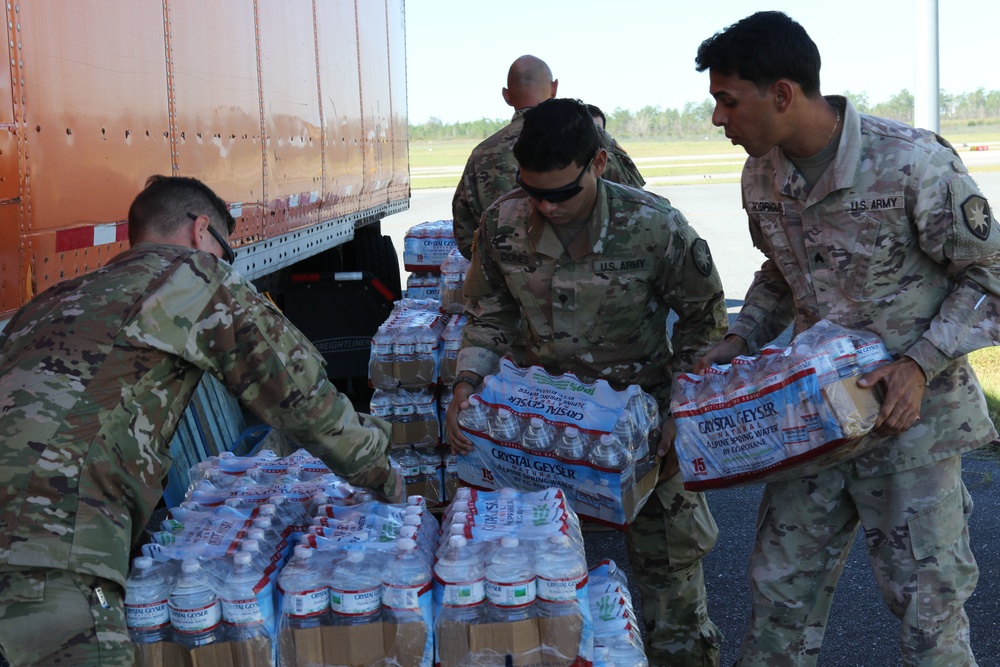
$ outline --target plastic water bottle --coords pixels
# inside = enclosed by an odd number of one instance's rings
[[[424,622],[419,605],[419,597],[422,592],[429,590],[431,579],[431,570],[427,560],[418,552],[416,542],[411,539],[401,538],[396,541],[397,554],[385,566],[382,576],[383,593],[382,612],[384,622],[400,624],[414,622]]]
[[[393,339],[396,332],[388,324],[382,324],[377,330],[372,339],[372,349],[369,374],[375,387],[384,389],[394,387],[398,382],[394,377],[394,348]]]
[[[607,648],[607,665],[615,667],[648,667],[648,661],[642,648],[633,643],[624,637],[618,637],[613,639]]]
[[[393,408],[391,395],[386,391],[382,389],[375,389],[370,402],[370,410],[372,415],[380,418],[388,422],[393,421]]]
[[[265,587],[259,593],[255,590],[261,582],[263,577],[262,572],[254,567],[251,553],[241,551],[233,555],[234,568],[232,573],[226,580],[220,593],[224,626],[226,634],[231,641],[252,642],[256,638],[270,639],[265,626],[264,608],[273,602],[270,597],[271,591]],[[260,596],[264,598],[262,607]]]
[[[379,621],[381,613],[381,579],[373,559],[366,559],[364,551],[352,550],[333,568],[329,583],[330,593],[330,604],[333,625],[360,625]]]
[[[256,537],[262,537],[262,532],[257,529],[251,529],[243,540],[241,540],[239,545],[240,553],[245,553],[251,556],[252,567],[264,574],[269,574],[269,569],[271,565],[271,556],[261,551],[261,541]]]
[[[289,628],[307,628],[328,624],[329,614],[330,591],[319,570],[313,563],[314,551],[307,546],[297,545],[294,549],[294,556],[281,572],[278,582],[278,588],[284,598],[282,613],[286,614]]]
[[[411,446],[407,446],[402,448],[396,449],[391,454],[393,460],[398,463],[405,481],[407,485],[414,485],[422,482],[423,478],[422,474],[423,470],[422,466],[423,460]]]
[[[440,532],[441,527],[437,520],[429,510],[424,507],[410,505],[405,508],[404,513],[404,525],[407,525],[406,517],[412,516],[419,518],[419,524],[408,523],[408,525],[416,525],[424,539],[431,543],[435,543]]]
[[[525,449],[532,452],[544,453],[553,451],[556,445],[554,428],[542,419],[538,417],[532,417],[527,428],[522,437],[522,444]]]
[[[417,409],[413,394],[406,390],[401,389],[394,392],[391,399],[393,412],[394,423],[405,425],[400,427],[405,438],[410,438],[409,434],[413,433],[413,427],[408,425],[414,423],[419,420]],[[413,444],[408,441],[398,444]]]
[[[519,442],[521,431],[518,419],[511,411],[501,407],[492,421],[490,428],[491,434],[495,440],[506,442]]]
[[[425,483],[429,485],[428,488],[437,490],[437,494],[440,498],[441,492],[441,486],[443,483],[443,461],[441,455],[435,448],[429,447],[416,448],[417,454],[421,460],[421,475]]]
[[[408,328],[403,328],[394,339],[393,350],[396,362],[399,363],[411,362],[415,360],[416,348],[416,340],[413,330]]]
[[[608,434],[602,434],[596,445],[591,451],[588,458],[595,466],[620,471],[626,470],[631,462],[630,453],[626,451],[623,445],[615,436]]]
[[[649,452],[648,445],[648,438],[646,434],[640,434],[633,419],[631,411],[625,408],[620,415],[613,428],[612,433],[627,450],[632,453],[633,460],[639,461],[647,457]]]
[[[182,573],[170,592],[168,599],[169,615],[174,634],[174,641],[189,648],[208,644],[222,639],[221,624],[221,603],[215,592],[208,586],[199,561],[194,558],[182,562]]]
[[[470,396],[468,407],[460,411],[458,418],[459,424],[464,428],[470,431],[479,432],[487,432],[489,428],[489,408],[476,396]]]
[[[587,579],[587,571],[585,559],[582,552],[566,534],[551,536],[545,550],[537,555],[536,563],[538,607],[539,615],[545,617],[563,616],[578,613],[577,600],[577,590],[583,586]]]
[[[437,622],[456,622],[468,624],[478,624],[486,621],[485,604],[485,566],[464,536],[454,535],[448,539],[449,547],[434,567],[435,578],[442,585],[442,607],[437,618]]]
[[[580,433],[577,427],[567,426],[564,431],[563,435],[559,440],[556,449],[556,454],[565,459],[572,460],[581,460],[585,458],[586,454],[586,441]]]
[[[496,622],[511,622],[533,617],[536,594],[536,577],[533,569],[527,543],[522,544],[517,537],[508,535],[502,538],[499,547],[494,552],[485,570],[488,607],[487,612],[490,620]]]
[[[420,362],[421,373],[415,380],[415,384],[429,384],[437,380],[435,371],[439,353],[440,338],[438,330],[431,326],[423,326],[418,328],[414,337],[414,360]]]
[[[126,582],[125,607],[127,625],[133,642],[137,644],[154,643],[170,639],[170,618],[168,606],[168,598],[169,588],[167,580],[154,567],[154,561],[147,557],[136,557],[133,562],[133,569]]]

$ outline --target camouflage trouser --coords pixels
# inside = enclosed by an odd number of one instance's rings
[[[35,665],[63,665],[74,667],[133,666],[134,656],[125,621],[122,592],[117,584],[87,575],[55,570],[10,571],[0,571],[0,648],[12,667]],[[95,589],[99,585],[107,606],[102,605]]]
[[[925,467],[874,478],[858,478],[850,462],[802,479],[767,484],[760,505],[757,534],[750,565],[753,613],[737,665],[771,667],[816,665],[837,581],[842,571],[859,524],[863,526],[870,561],[885,603],[901,621],[900,642],[903,664],[909,667],[968,667],[976,665],[969,642],[969,622],[963,606],[976,587],[979,572],[969,545],[968,520],[973,503],[961,479],[960,455]]]
[[[718,530],[703,494],[684,491],[681,476],[677,475],[657,487],[627,532],[630,560],[642,598],[642,607],[647,629],[646,653],[651,667],[716,667],[719,663],[722,634],[709,618],[708,613],[702,559],[716,543]]]

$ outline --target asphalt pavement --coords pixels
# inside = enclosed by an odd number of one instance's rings
[[[704,561],[711,618],[725,635],[722,651],[722,665],[733,664],[749,619],[750,597],[747,568],[762,485],[756,484],[708,492],[708,501],[721,531],[717,545]],[[901,664],[898,642],[898,623],[880,598],[861,536],[857,537],[838,585],[818,665],[822,667],[894,667]],[[965,456],[962,475],[976,505],[970,521],[971,540],[980,571],[979,586],[965,608],[970,618],[972,644],[980,667],[1000,667],[1000,511],[1000,453],[981,450]],[[737,182],[706,181],[703,185],[652,185],[647,188],[670,199],[709,242],[728,297],[742,298],[762,257],[751,245]],[[410,210],[383,220],[383,233],[393,236],[402,268],[402,252],[404,231],[417,222],[450,218],[451,190],[415,190]],[[604,558],[613,558],[631,577],[623,534],[613,531],[588,531],[585,536],[588,560],[592,565]],[[1000,202],[1000,172],[974,173],[987,198]],[[729,301],[731,316],[739,311],[739,301]],[[632,592],[640,615],[639,595],[632,580]]]
[[[725,636],[722,648],[722,665],[733,665],[749,619],[750,597],[747,568],[762,485],[756,484],[708,492],[708,501],[720,530],[719,542],[704,561],[710,616]],[[893,667],[901,664],[898,642],[898,622],[883,603],[873,577],[862,538],[858,534],[836,591],[828,627],[818,663],[819,667]],[[979,586],[966,607],[970,620],[973,649],[980,667],[1000,666],[1000,580],[996,577],[1000,560],[1000,515],[995,511],[1000,495],[998,480],[1000,454],[981,451],[965,456],[962,476],[976,504],[970,523],[970,533],[980,572]],[[585,532],[588,561],[594,564],[604,558],[612,558],[629,574],[634,600],[640,600],[629,567],[622,534],[617,532]]]

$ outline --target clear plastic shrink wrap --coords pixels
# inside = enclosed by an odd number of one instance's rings
[[[873,427],[881,405],[880,391],[857,387],[857,380],[865,373],[892,360],[880,338],[870,332],[850,330],[822,320],[796,337],[788,348],[766,347],[756,357],[738,357],[726,366],[713,366],[703,376],[679,374],[674,383],[671,408],[677,427],[676,447],[686,489],[693,490],[716,488],[751,482],[787,479],[805,475],[861,454],[878,445],[878,438],[865,437]]]
[[[588,597],[587,572],[579,520],[561,489],[552,488],[525,493],[507,487],[490,493],[462,487],[448,507],[441,524],[442,538],[434,571],[434,592],[436,661],[443,667],[466,665],[568,665],[592,659],[593,633]]]
[[[474,452],[456,457],[460,481],[480,489],[507,487],[525,490],[543,489],[553,486],[563,489],[581,517],[622,528],[632,520],[655,486],[656,467],[650,444],[658,438],[659,418],[655,401],[637,385],[617,392],[602,380],[586,384],[571,374],[552,376],[540,367],[519,368],[509,359],[502,360],[498,373],[487,377],[478,392],[470,397],[470,406],[459,415],[459,425],[474,445]]]

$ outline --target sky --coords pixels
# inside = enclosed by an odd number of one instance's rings
[[[782,10],[803,25],[817,44],[822,58],[821,91],[825,94],[866,93],[871,104],[885,101],[903,89],[916,92],[917,14],[927,0],[809,0],[761,2],[751,0],[543,0],[405,0],[409,123],[420,124],[434,117],[448,123],[509,116],[513,113],[500,96],[509,66],[519,55],[532,54],[546,61],[559,81],[558,96],[580,98],[609,112],[617,107],[635,111],[647,106],[681,109],[689,102],[700,103],[708,98],[708,74],[694,71],[694,58],[700,42],[756,10]],[[1000,89],[1000,59],[995,36],[1000,24],[1000,3],[996,0],[939,0],[939,87],[951,94]]]

